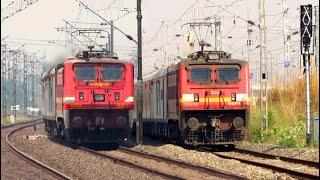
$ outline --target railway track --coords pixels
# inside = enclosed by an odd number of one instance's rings
[[[246,149],[239,148],[235,148],[235,152],[250,154],[255,156],[264,158],[275,159],[281,160],[287,162],[293,163],[300,164],[312,167],[319,168],[319,162],[312,161],[300,159],[289,157],[277,155],[266,153],[259,152]]]
[[[140,156],[158,161],[164,161],[164,162],[180,166],[184,168],[191,169],[205,173],[209,174],[210,175],[222,178],[233,179],[245,179],[244,177],[236,175],[210,168],[204,166],[196,165],[189,163],[160,156],[143,152],[119,146],[119,151],[130,154]]]
[[[287,163],[290,168],[289,164],[299,164],[300,166],[304,166],[307,168],[319,168],[319,163],[317,162],[304,160],[293,158],[281,156],[265,153],[243,149],[237,148],[232,152],[213,152],[209,149],[205,148],[200,148],[197,150],[201,151],[214,153],[217,156],[221,158],[228,159],[237,160],[243,163],[244,163],[260,167],[269,169],[283,173],[289,174],[290,175],[294,177],[306,179],[319,179],[319,175],[311,174],[304,172],[293,170],[289,168],[281,166],[279,166],[266,162],[269,160],[280,160]],[[245,158],[238,157],[242,154],[246,154]],[[255,160],[253,159],[258,159],[256,158],[263,158],[262,161]],[[232,153],[236,153],[237,154],[232,154]]]
[[[25,121],[17,123],[6,125],[1,125],[1,129],[5,129],[13,127],[20,125],[31,124],[29,123],[34,123],[40,120],[41,119],[37,118],[36,119],[28,121]]]
[[[139,169],[149,173],[153,173],[162,177],[172,179],[185,179],[181,177],[176,175],[172,175],[164,172],[158,171],[160,170],[153,169],[143,166],[140,165],[130,161],[120,158],[110,155],[105,154],[94,150],[83,147],[79,147],[79,150],[93,154],[100,157],[109,159],[116,163],[117,163],[130,167]]]
[[[244,177],[232,174],[201,166],[188,163],[167,158],[138,151],[123,147],[120,146],[116,151],[116,152],[120,152],[131,156],[131,157],[135,156],[136,157],[143,158],[151,160],[154,160],[160,163],[161,162],[173,166],[177,166],[181,168],[190,170],[191,171],[200,172],[214,178],[215,177],[218,179],[245,179]],[[131,160],[129,160],[126,158],[122,158],[118,156],[113,155],[113,154],[101,152],[86,148],[82,146],[78,148],[83,151],[91,153],[101,157],[104,158],[110,159],[117,163],[123,164],[127,166],[140,169],[147,172],[156,174],[165,178],[174,179],[187,179],[187,178],[178,174],[173,174],[140,164]]]
[[[24,160],[36,167],[39,168],[43,169],[46,173],[47,172],[54,177],[58,179],[62,179],[67,180],[72,179],[66,175],[39,161],[23,152],[16,147],[10,140],[10,139],[14,134],[20,130],[33,126],[35,124],[39,124],[43,122],[39,121],[42,119],[35,119],[37,120],[28,121],[14,124],[5,126],[2,126],[1,129],[15,128],[9,132],[6,136],[6,142],[9,146],[12,151],[19,157]],[[16,128],[14,127],[19,126]]]

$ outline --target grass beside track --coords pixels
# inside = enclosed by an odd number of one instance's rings
[[[268,129],[263,131],[260,129],[261,125],[260,117],[261,117],[259,105],[259,98],[252,109],[249,128],[250,138],[250,142],[277,144],[286,147],[306,147],[306,100],[305,79],[303,78],[295,81],[285,87],[281,86],[279,82],[273,89],[268,91]],[[311,129],[313,132],[313,119],[316,114],[319,114],[319,82],[316,75],[312,75],[310,84],[311,94]],[[312,146],[316,145],[312,140]]]

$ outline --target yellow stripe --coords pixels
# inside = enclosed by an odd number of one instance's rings
[[[231,97],[226,97],[222,98],[216,97],[211,97],[209,98],[199,98],[199,102],[201,103],[208,102],[212,103],[219,102],[232,102],[231,99]],[[192,100],[188,100],[181,98],[180,99],[180,103],[183,103],[194,102],[193,98]]]

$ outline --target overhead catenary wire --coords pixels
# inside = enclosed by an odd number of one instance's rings
[[[130,35],[126,33],[114,25],[109,21],[107,20],[103,17],[90,8],[82,2],[80,0],[79,3],[91,12],[97,16],[110,25],[114,27],[113,28],[117,30],[122,34],[128,38],[130,40],[136,43],[137,44],[138,42]],[[75,0],[77,1],[79,0]]]
[[[240,19],[241,19],[250,24],[257,27],[259,25],[254,24],[256,23],[252,21],[244,18],[232,12],[227,9],[222,7],[222,6],[215,3],[209,0],[206,1],[208,2],[215,5],[216,6],[231,14]]]

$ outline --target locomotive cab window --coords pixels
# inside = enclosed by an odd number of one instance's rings
[[[190,82],[207,83],[211,82],[211,72],[212,72],[210,68],[192,68],[189,72],[189,78]]]
[[[102,70],[102,79],[105,81],[121,81],[122,79],[122,67],[120,66],[104,66]]]
[[[236,67],[223,67],[221,68],[217,68],[217,81],[222,82],[228,83],[231,82],[239,81],[239,69]]]
[[[86,81],[95,80],[96,76],[96,68],[93,66],[76,66],[75,70],[76,74],[76,79],[79,80]]]

